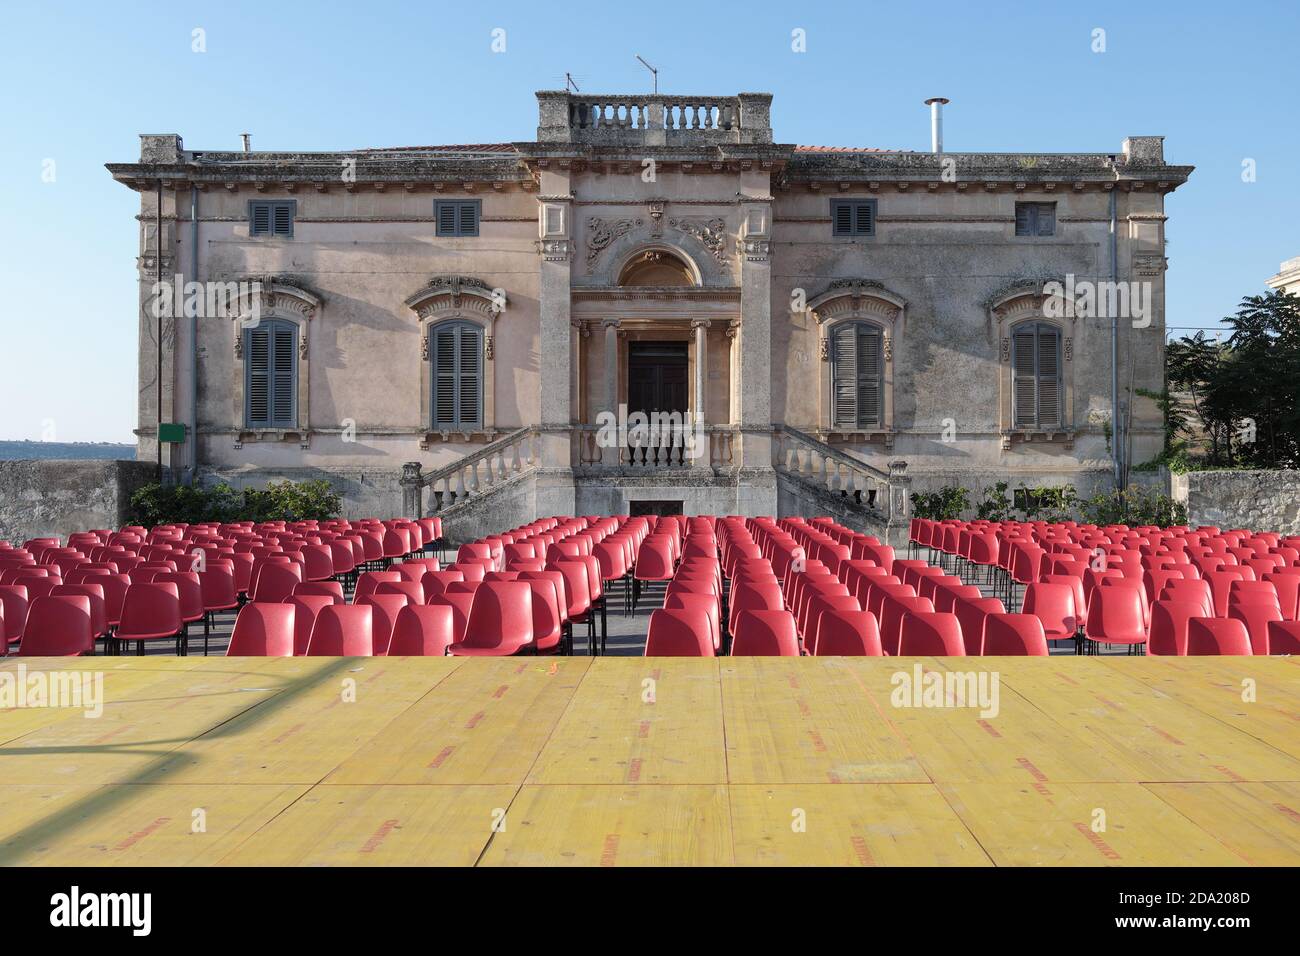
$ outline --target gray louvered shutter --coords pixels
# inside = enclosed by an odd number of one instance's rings
[[[1036,413],[1036,344],[1033,326],[1016,331],[1013,335],[1013,384],[1014,422],[1017,427],[1032,427],[1037,424]]]
[[[853,235],[853,208],[848,202],[835,202],[833,206],[833,234],[837,236]]]
[[[477,236],[479,227],[479,209],[478,202],[460,203],[459,212],[459,221],[457,225],[457,235]]]
[[[1061,382],[1059,352],[1059,334],[1055,328],[1041,324],[1037,329],[1037,358],[1038,422],[1040,426],[1061,426]]]
[[[458,420],[461,425],[480,425],[479,403],[481,376],[482,349],[479,331],[462,326],[459,331],[458,408]]]
[[[434,342],[431,351],[431,359],[434,365],[434,427],[452,427],[456,425],[456,401],[457,329],[453,327],[439,328],[434,334]]]
[[[276,203],[271,208],[272,217],[271,230],[274,235],[289,237],[293,236],[293,207],[288,203]]]
[[[874,234],[874,205],[868,201],[854,205],[855,220],[854,225],[854,234],[863,235],[869,236]]]
[[[247,331],[245,345],[247,357],[246,408],[246,421],[249,426],[269,426],[271,372],[270,363],[271,336],[269,329],[264,324]]]
[[[437,204],[437,231],[439,235],[452,236],[456,235],[457,223],[457,204],[449,202]]]
[[[253,203],[250,212],[250,235],[264,235],[269,233],[271,229],[271,212],[269,204],[263,203]]]
[[[1037,235],[1044,236],[1050,236],[1054,234],[1055,205],[1050,203],[1044,203],[1037,206]]]
[[[1017,236],[1027,236],[1036,234],[1036,219],[1033,206],[1028,203],[1017,203],[1015,208],[1016,220],[1015,232]]]
[[[296,426],[295,405],[296,374],[296,336],[294,327],[278,323],[272,330],[273,342],[273,367],[271,397],[271,422],[274,427],[290,428]]]
[[[856,353],[857,377],[857,422],[859,426],[879,426],[882,417],[880,388],[881,376],[881,335],[877,332],[860,326],[857,331]]]
[[[858,420],[858,387],[856,325],[844,325],[835,331],[832,341],[832,397],[833,421],[836,427],[855,428]]]

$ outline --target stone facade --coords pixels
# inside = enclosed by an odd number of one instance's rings
[[[1267,284],[1274,289],[1293,294],[1300,295],[1300,257],[1296,257],[1281,263],[1278,274],[1267,280]]]
[[[1165,164],[1161,137],[1132,137],[1114,154],[933,154],[782,145],[774,140],[768,93],[724,97],[600,96],[542,92],[535,141],[474,146],[397,148],[329,153],[235,153],[187,151],[178,135],[144,135],[139,162],[108,165],[113,177],[140,194],[140,458],[154,457],[157,420],[188,423],[190,440],[164,452],[181,474],[275,477],[290,473],[399,474],[406,463],[419,463],[421,509],[447,511],[525,471],[537,470],[532,504],[544,513],[623,510],[637,501],[676,500],[689,511],[774,513],[798,486],[822,487],[895,527],[907,516],[902,478],[923,484],[1058,483],[1110,473],[1103,425],[1111,405],[1110,320],[1050,316],[1044,283],[1068,277],[1099,282],[1113,277],[1143,284],[1150,296],[1147,320],[1118,323],[1118,382],[1132,421],[1126,444],[1131,462],[1148,460],[1162,444],[1159,410],[1129,390],[1161,387],[1164,337],[1165,195],[1187,180],[1192,168]],[[277,429],[246,424],[240,329],[247,316],[153,317],[154,282],[179,274],[202,283],[260,280],[261,316],[288,321],[298,332],[295,420]],[[688,406],[700,432],[697,458],[666,461],[599,441],[599,417],[628,404],[631,351],[658,342],[685,348]],[[483,333],[481,421],[471,430],[440,430],[431,410],[430,330],[449,320],[469,323]],[[1017,427],[1012,416],[1011,330],[1027,321],[1051,322],[1061,342],[1061,416],[1048,428]],[[833,410],[831,341],[836,329],[857,321],[877,330],[883,351],[878,421],[846,427]],[[292,236],[251,235],[250,201],[294,201]],[[477,236],[439,236],[435,202],[479,202]],[[832,211],[842,199],[874,201],[870,235],[837,235]],[[1049,235],[1017,236],[1017,203],[1051,204],[1056,225]]]
[[[1255,531],[1274,531],[1291,535],[1300,534],[1300,472],[1283,470],[1261,470],[1257,471],[1205,471],[1171,475],[1172,496],[1187,505],[1189,524],[1194,527],[1202,525],[1216,526],[1225,529],[1249,529]]]
[[[127,523],[130,496],[140,487],[156,479],[156,464],[144,461],[98,460],[0,460],[0,539],[17,544],[34,537],[58,536],[65,539],[69,534],[90,529],[116,529]]]

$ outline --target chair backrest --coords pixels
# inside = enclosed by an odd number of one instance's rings
[[[448,647],[454,642],[454,611],[450,605],[408,605],[398,613],[388,650],[388,656],[444,656]]]
[[[354,602],[358,599],[376,591],[380,583],[397,583],[403,581],[404,577],[399,571],[367,571],[358,576],[354,594]]]
[[[1039,582],[1027,585],[1022,606],[1022,614],[1037,615],[1049,640],[1073,637],[1082,621],[1082,615],[1075,605],[1075,591],[1071,585]]]
[[[18,653],[22,656],[76,656],[93,649],[93,638],[90,599],[83,595],[40,596],[31,603]]]
[[[1268,626],[1270,654],[1277,654],[1300,655],[1300,622],[1288,620],[1270,622]]]
[[[933,655],[944,656],[964,656],[965,650],[959,621],[955,614],[908,610],[902,617],[900,631],[899,654],[905,656]],[[917,601],[929,601],[917,597]]]
[[[333,603],[341,604],[346,603],[342,583],[335,581],[320,581],[316,582],[306,582],[299,584],[293,589],[292,596],[326,596],[332,598]]]
[[[702,610],[709,621],[711,642],[715,653],[721,650],[721,624],[720,617],[721,609],[719,600],[714,594],[699,594],[675,592],[666,596],[664,607],[668,609]]]
[[[354,603],[364,606],[369,606],[373,609],[372,622],[372,655],[385,657],[397,617],[401,609],[411,603],[407,595],[403,593],[380,593],[376,591],[362,597]]]
[[[410,604],[426,604],[426,598],[423,584],[417,580],[405,579],[397,582],[386,581],[379,584],[373,593],[381,595],[387,594],[391,595],[395,594],[404,596]]]
[[[1243,621],[1236,619],[1197,617],[1190,619],[1188,626],[1187,652],[1189,656],[1207,656],[1252,655],[1253,651],[1248,632]]]
[[[712,635],[712,625],[706,612],[698,608],[681,607],[655,610],[650,617],[644,656],[705,657],[714,656],[714,643]]]
[[[969,656],[980,656],[983,652],[983,634],[987,615],[994,613],[1006,613],[1002,600],[995,598],[961,599],[955,604],[953,612],[957,615],[962,630],[965,653]]]
[[[316,616],[306,653],[310,656],[371,656],[373,652],[373,622],[374,608],[368,605],[338,605],[330,604],[322,607]]]
[[[1261,600],[1230,604],[1228,618],[1242,621],[1246,626],[1252,649],[1254,655],[1266,656],[1270,653],[1269,640],[1269,627],[1271,622],[1283,621],[1283,617],[1279,608],[1270,598]]]
[[[983,656],[1048,656],[1047,636],[1041,619],[1035,614],[1026,613],[1020,614],[993,613],[986,616],[983,623]]]
[[[910,613],[934,613],[933,603],[928,599],[913,595],[902,595],[898,596],[888,595],[883,602],[878,616],[883,647],[887,655],[896,656],[900,653],[900,642],[904,618]]]
[[[145,637],[163,637],[179,633],[183,624],[178,587],[172,582],[142,582],[130,584],[124,599],[121,619],[117,634],[123,639],[135,639]]]
[[[293,563],[286,564],[265,562],[259,566],[255,565],[250,594],[251,600],[260,602],[279,603],[292,594],[295,587],[303,581],[302,567]]]
[[[1294,621],[1300,618],[1300,569],[1292,568],[1286,570],[1267,572],[1263,575],[1263,580],[1273,584],[1278,594],[1280,607],[1282,611],[1284,620]]]
[[[731,651],[732,656],[799,656],[798,638],[796,634],[794,616],[787,610],[744,610],[737,619],[735,635]]]
[[[295,630],[297,609],[293,604],[252,602],[245,605],[240,609],[226,652],[226,656],[292,656],[295,652]]]
[[[802,634],[805,650],[810,654],[816,654],[820,623],[826,613],[834,611],[861,611],[861,606],[855,597],[845,594],[823,594],[818,593],[810,596],[805,609]]]
[[[818,656],[882,656],[883,652],[876,617],[869,612],[862,610],[827,610],[820,615],[813,652]]]
[[[473,649],[504,655],[512,654],[533,642],[532,590],[528,582],[515,581],[511,582],[485,582],[475,590],[462,643]],[[453,645],[452,653],[458,649]]]
[[[474,596],[473,592],[445,592],[435,595],[430,600],[430,606],[444,605],[452,608],[453,632],[454,639],[453,643],[460,643],[463,639],[470,609],[473,603]]]

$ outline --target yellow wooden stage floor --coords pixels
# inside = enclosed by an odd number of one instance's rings
[[[1300,865],[1300,659],[1161,658],[919,659],[927,671],[988,669],[999,677],[999,713],[983,717],[974,708],[895,707],[891,677],[918,659],[398,659],[100,657],[24,662],[27,669],[102,670],[105,706],[97,719],[68,708],[15,706],[0,712],[0,863],[11,865],[765,865]],[[0,661],[0,681],[21,663]]]

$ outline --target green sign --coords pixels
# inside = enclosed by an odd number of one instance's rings
[[[159,441],[163,443],[184,443],[186,436],[186,425],[183,423],[163,423],[159,425]]]

